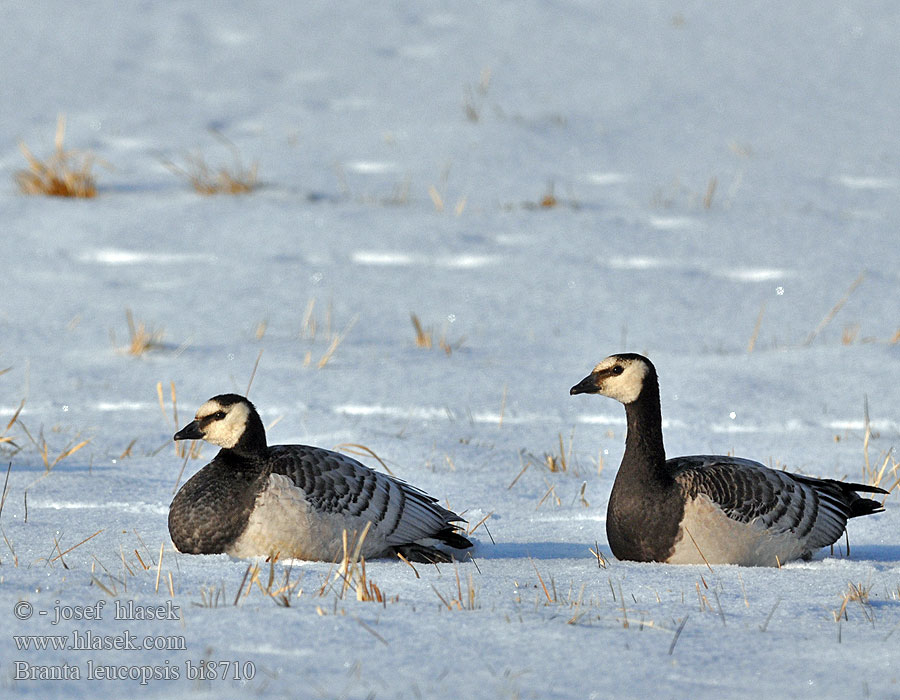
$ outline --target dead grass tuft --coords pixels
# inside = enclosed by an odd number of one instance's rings
[[[333,331],[333,309],[330,302],[325,311],[324,333],[321,333],[330,344],[315,364],[317,369],[322,369],[329,363],[338,348],[358,320],[358,314],[353,316],[340,333]],[[315,313],[316,299],[312,297],[307,304],[299,335],[301,339],[307,340],[313,343],[318,341],[321,325]],[[308,350],[304,356],[303,367],[310,367],[313,363],[312,351]]]
[[[328,347],[316,364],[316,369],[322,369],[328,364],[339,346],[343,341],[358,319],[358,315],[352,318],[341,332],[332,336],[331,341]]]
[[[348,591],[352,590],[357,601],[366,602],[374,602],[385,605],[389,602],[397,602],[399,596],[387,597],[377,584],[367,576],[365,559],[360,556],[364,542],[371,526],[371,522],[367,522],[362,531],[358,535],[344,530],[342,534],[343,555],[335,577],[341,581],[341,585],[336,597],[343,600]]]
[[[76,442],[77,437],[70,441],[55,457],[51,457],[52,453],[43,432],[43,427],[36,437],[33,436],[22,421],[18,421],[24,433],[32,443],[37,450],[41,457],[45,468],[45,474],[48,473],[61,462],[74,454],[90,443],[90,439],[84,439]]]
[[[804,342],[805,347],[810,345],[813,341],[831,322],[843,307],[857,288],[864,281],[866,274],[863,270],[851,284],[845,293],[825,316],[814,330],[809,334]]]
[[[569,439],[568,447],[566,447],[562,433],[558,433],[559,445],[559,453],[547,452],[540,459],[529,453],[525,453],[531,463],[546,467],[552,473],[571,473],[578,476],[577,464],[572,462],[572,457],[574,445],[574,428]]]
[[[132,312],[129,308],[125,311],[129,334],[129,341],[126,350],[127,353],[133,356],[140,356],[149,351],[162,347],[162,340],[164,336],[163,328],[157,329],[147,326],[143,321],[135,322]]]
[[[455,598],[452,594],[444,595],[432,584],[432,588],[439,599],[445,608],[450,611],[457,610],[474,610],[480,607],[478,602],[472,574],[468,574],[466,580],[466,587],[464,592],[459,573],[458,563],[454,562],[455,575],[456,579],[456,593]]]
[[[539,206],[546,209],[558,207],[559,201],[555,195],[555,187],[553,182],[551,181],[548,186],[548,190],[539,201]]]
[[[872,435],[867,396],[864,400],[864,424],[863,449],[864,454],[863,475],[863,482],[869,485],[884,488],[888,491],[882,503],[887,497],[900,483],[900,463],[893,457],[893,448],[888,449],[879,460],[873,464],[870,460],[869,453],[869,446]],[[886,477],[892,480],[889,487],[881,486]]]
[[[411,316],[411,320],[415,330],[416,336],[415,342],[417,347],[429,349],[433,347],[433,332],[431,328],[425,330],[416,314],[412,313]]]
[[[861,326],[860,328],[860,323],[846,324],[842,330],[841,341],[843,345],[852,345],[858,338]]]
[[[466,119],[473,123],[479,123],[483,109],[483,102],[488,92],[491,79],[491,70],[488,66],[482,69],[479,82],[474,88],[470,85],[465,86],[462,106]]]
[[[464,337],[452,343],[447,339],[445,331],[442,331],[436,343],[434,339],[435,334],[432,327],[424,327],[417,315],[414,313],[410,313],[411,319],[415,332],[415,346],[421,348],[430,349],[436,346],[443,350],[447,356],[451,355],[454,349],[459,349],[464,341]]]
[[[13,440],[12,436],[8,435],[9,432],[12,427],[17,421],[24,407],[25,399],[23,398],[13,415],[5,427],[0,435],[0,445],[7,444],[11,445],[17,451],[18,447]],[[4,370],[5,374],[8,370]]]
[[[299,597],[303,592],[299,585],[302,581],[303,571],[295,580],[291,581],[292,566],[286,567],[281,581],[277,582],[275,571],[275,565],[278,560],[277,555],[266,559],[269,565],[267,579],[264,584],[261,578],[263,567],[254,561],[248,564],[234,599],[233,605],[238,605],[243,591],[244,599],[249,595],[255,583],[257,588],[262,594],[271,599],[280,607],[291,607],[293,597]]]
[[[858,603],[867,622],[873,622],[875,618],[873,609],[869,598],[872,587],[872,583],[866,584],[849,582],[847,588],[842,594],[842,602],[840,608],[832,612],[835,622],[839,622],[842,620],[849,620],[847,609],[850,604],[854,602]]]
[[[595,540],[594,548],[589,548],[589,550],[596,559],[597,560],[598,568],[605,569],[609,566],[609,562],[600,550],[599,545]]]
[[[34,156],[24,142],[19,142],[20,149],[28,162],[28,169],[18,171],[14,178],[23,194],[81,198],[94,198],[97,192],[95,179],[92,173],[93,166],[97,160],[91,152],[82,152],[64,149],[63,144],[66,125],[65,115],[59,114],[57,122],[54,153],[44,161]]]
[[[236,145],[219,132],[213,131],[213,135],[228,147],[232,153],[233,163],[231,168],[223,167],[216,169],[210,166],[202,155],[194,153],[185,157],[185,167],[181,167],[169,161],[164,161],[165,165],[178,176],[185,178],[197,193],[207,196],[222,194],[238,195],[250,193],[259,187],[258,174],[258,162],[254,161],[249,167],[245,166]]]
[[[161,542],[157,555],[151,552],[137,531],[133,530],[140,547],[131,548],[129,552],[120,543],[118,563],[108,567],[95,554],[91,554],[91,578],[90,585],[95,586],[111,597],[117,597],[128,592],[129,582],[142,576],[152,577],[152,586],[157,595],[167,589],[170,597],[175,597],[175,585],[171,569],[163,570],[165,542]],[[49,563],[59,560],[65,565],[61,557],[101,533],[102,529],[73,546],[62,552],[56,542],[55,549],[60,554],[47,562]],[[165,584],[163,591],[159,590],[161,582]]]

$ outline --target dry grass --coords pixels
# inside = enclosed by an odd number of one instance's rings
[[[703,198],[703,207],[708,210],[712,207],[713,198],[717,187],[717,179],[714,175],[709,181]]]
[[[430,328],[424,328],[416,314],[411,313],[411,320],[415,330],[416,336],[415,341],[416,347],[430,349],[433,347],[433,330]]]
[[[434,185],[430,185],[428,191],[436,212],[442,212],[446,209],[444,196],[440,190]],[[467,197],[461,196],[457,201],[453,208],[454,216],[461,216],[465,209],[467,202]]]
[[[900,463],[893,457],[893,448],[886,451],[880,459],[873,464],[870,460],[869,453],[869,446],[872,435],[867,396],[864,401],[864,425],[863,450],[864,454],[863,475],[863,482],[869,485],[884,488],[888,491],[888,496],[900,483]],[[886,478],[891,479],[890,487],[882,486],[883,480],[887,485]],[[885,495],[883,503],[887,496]]]
[[[8,435],[9,432],[12,427],[17,421],[25,404],[25,399],[22,400],[11,418],[0,435],[0,445],[4,444],[8,444],[16,448],[17,447],[13,440],[12,436]],[[9,370],[3,370],[4,373]]]
[[[181,167],[169,161],[164,161],[165,165],[178,176],[185,178],[197,193],[207,196],[222,194],[238,195],[250,193],[259,187],[258,174],[258,162],[253,162],[248,168],[244,165],[240,153],[235,144],[214,130],[213,135],[228,147],[232,153],[233,161],[231,168],[226,167],[212,168],[201,154],[191,154],[185,157],[185,167]]]
[[[581,208],[580,202],[574,198],[563,199],[556,193],[556,186],[554,182],[550,180],[543,194],[535,200],[527,200],[519,204],[509,203],[503,205],[504,210],[511,211],[521,208],[526,210],[537,211],[547,211],[560,208],[573,210],[577,210]]]
[[[358,315],[352,318],[341,332],[333,335],[329,345],[316,364],[316,369],[322,369],[329,363],[338,347],[343,341],[358,319]]]
[[[595,544],[594,548],[589,548],[589,550],[596,559],[597,560],[598,568],[605,569],[609,566],[609,562],[600,550],[599,545],[595,540]]]
[[[18,421],[25,434],[37,450],[41,457],[44,465],[46,474],[63,461],[77,452],[90,443],[90,439],[78,440],[78,436],[64,446],[55,457],[50,457],[55,451],[51,452],[49,445],[43,433],[43,428],[35,438],[22,422]]]
[[[0,493],[0,520],[2,520],[2,512],[9,492],[8,487],[9,478],[12,466],[12,461],[9,461],[3,487]],[[12,556],[13,565],[18,568],[18,557],[13,546],[0,523],[0,533]],[[0,559],[0,564],[2,564],[2,559]]]
[[[466,531],[466,535],[469,536],[473,534],[477,529],[483,525],[488,535],[493,543],[493,538],[489,530],[487,525],[487,521],[494,515],[494,511],[491,511],[484,516],[478,522],[473,525],[469,525],[468,529]]]
[[[450,181],[450,175],[451,163],[447,163],[441,172],[437,185],[428,185],[428,194],[436,212],[440,213],[444,211],[448,208],[447,195],[447,187]],[[466,208],[467,197],[463,196],[456,200],[456,204],[453,208],[453,213],[457,216],[461,216]]]
[[[18,171],[14,178],[23,194],[81,198],[94,198],[97,192],[95,179],[92,173],[93,166],[98,161],[92,153],[67,150],[63,147],[66,125],[65,116],[61,114],[58,118],[55,139],[55,149],[53,154],[45,160],[38,159],[22,141],[19,146],[28,163],[28,169]]]
[[[293,581],[291,580],[292,566],[287,566],[279,583],[275,574],[275,565],[278,557],[270,557],[268,561],[268,577],[264,584],[261,578],[262,568],[257,562],[251,562],[246,569],[233,603],[235,607],[239,602],[243,591],[245,598],[249,595],[255,583],[257,588],[262,594],[271,599],[280,607],[290,608],[293,596],[299,597],[303,592],[299,585],[302,580],[303,572]]]
[[[858,339],[860,330],[860,323],[851,324],[845,325],[842,330],[841,339],[841,343],[844,345],[852,345]]]
[[[239,163],[230,170],[224,166],[216,170],[212,169],[201,155],[196,154],[186,157],[187,168],[180,171],[182,175],[186,177],[195,191],[206,196],[221,194],[229,194],[234,195],[250,193],[258,187],[257,166],[256,162],[248,168]]]
[[[835,622],[839,622],[842,620],[849,620],[847,609],[850,604],[854,602],[858,603],[863,614],[867,622],[874,622],[875,617],[873,609],[869,599],[872,584],[857,584],[850,582],[847,588],[842,594],[842,602],[840,608],[832,612]]]
[[[393,473],[384,461],[370,448],[364,445],[355,443],[342,443],[332,448],[337,451],[356,456],[369,456],[376,460],[389,475],[394,476]]]
[[[442,331],[436,342],[433,327],[424,327],[418,317],[415,313],[410,313],[411,321],[413,325],[415,333],[415,343],[416,347],[427,349],[438,347],[444,351],[447,356],[451,355],[454,349],[459,349],[464,341],[462,337],[453,344],[447,339],[445,331]]]
[[[556,484],[550,484],[545,478],[545,483],[549,488],[547,490],[539,501],[535,509],[538,510],[548,498],[553,497],[551,502],[555,503],[557,507],[561,506],[561,501],[559,497],[555,492]]]
[[[372,524],[368,521],[362,531],[358,534],[354,532],[350,533],[345,529],[342,534],[342,556],[334,581],[340,581],[340,585],[336,593],[338,599],[343,600],[349,591],[353,591],[355,599],[362,602],[374,602],[385,605],[389,602],[397,602],[398,596],[387,597],[377,584],[369,578],[366,572],[365,559],[361,557],[362,547]],[[326,587],[320,588],[320,594],[324,594]]]
[[[750,339],[748,343],[747,352],[752,353],[756,344],[766,308],[766,304],[763,303],[758,314]]]
[[[69,547],[64,551],[61,551],[58,541],[54,538],[55,549],[59,553],[54,557],[47,562],[52,563],[58,560],[61,561],[64,567],[68,568],[63,559],[63,556],[68,554],[75,549],[103,532],[103,529],[100,529],[76,544]]]
[[[540,459],[529,453],[525,453],[530,462],[547,468],[552,473],[571,473],[578,476],[577,464],[572,462],[572,457],[574,446],[574,428],[569,439],[568,447],[566,447],[562,433],[558,433],[559,447],[558,453],[550,452],[545,452],[542,458]]]
[[[574,443],[574,429],[569,440],[568,448],[565,447],[563,437],[561,433],[558,434],[559,440],[559,454],[545,453],[544,458],[544,462],[550,472],[568,472],[571,464],[571,459]],[[577,468],[572,471],[577,474]]]
[[[317,302],[316,298],[311,298],[308,302],[301,325],[300,338],[315,341],[317,335],[319,324],[315,311]],[[333,305],[329,303],[326,309],[326,324],[329,335],[331,327],[333,312]]]
[[[267,330],[268,326],[268,319],[264,319],[258,322],[254,330],[254,336],[256,340],[262,340]]]
[[[301,325],[300,338],[312,342],[316,342],[320,335],[330,343],[315,365],[317,369],[322,369],[329,363],[338,348],[358,320],[358,314],[353,316],[340,333],[333,332],[333,309],[330,302],[326,308],[324,326],[324,332],[319,332],[322,326],[315,313],[317,299],[313,298],[308,302]],[[311,349],[305,353],[303,367],[313,366],[313,355]]]
[[[188,459],[198,459],[201,455],[203,444],[203,440],[193,440],[189,441],[174,441],[176,456],[185,460],[185,465]],[[170,381],[170,396],[172,416],[172,423],[176,432],[183,427],[180,423],[177,405],[177,394],[174,381]],[[163,386],[162,382],[158,382],[156,386],[158,402],[164,418],[168,420],[168,415],[165,403]],[[178,478],[179,483],[181,476],[181,472]],[[183,474],[184,465],[182,465],[182,472]]]
[[[126,352],[133,356],[140,356],[149,351],[161,348],[164,335],[163,329],[157,329],[148,326],[142,321],[135,322],[132,311],[127,308],[125,312],[128,327],[129,337],[128,345],[126,347]]]
[[[714,175],[708,178],[705,185],[694,185],[686,184],[676,177],[670,184],[658,187],[651,198],[651,206],[655,208],[668,209],[680,208],[685,205],[693,209],[711,210],[714,205],[715,197],[720,188],[718,177]],[[721,207],[728,208],[741,185],[743,177],[742,171],[737,171],[722,201]]]
[[[464,592],[459,572],[458,564],[454,562],[455,575],[456,581],[456,588],[455,597],[453,594],[443,595],[432,583],[432,588],[439,599],[445,608],[450,611],[459,610],[474,610],[480,607],[477,602],[477,597],[472,574],[468,574],[466,580],[466,587]]]
[[[451,168],[451,164],[447,163],[443,169],[440,176],[438,185],[431,184],[428,189],[428,194],[432,201],[435,211],[439,213],[443,212],[448,208],[447,193]],[[453,209],[454,214],[458,216],[462,215],[466,207],[467,201],[466,196],[461,196],[457,201]]]
[[[806,346],[810,345],[817,336],[820,333],[828,326],[833,319],[846,303],[854,292],[865,278],[865,272],[862,272],[853,282],[849,287],[845,293],[825,316],[815,329],[809,334],[804,342]]]
[[[163,570],[165,543],[161,542],[158,553],[154,554],[147,546],[137,531],[133,530],[139,545],[126,552],[125,547],[120,544],[117,563],[108,567],[95,554],[91,554],[91,585],[95,586],[111,597],[118,597],[128,592],[128,584],[138,578],[138,588],[144,589],[139,577],[152,577],[152,585],[156,594],[167,591],[170,597],[175,597],[175,583],[171,569]],[[67,554],[77,547],[100,534],[101,530],[64,551],[47,562],[52,563],[59,559],[65,566],[62,556]]]
[[[466,119],[473,123],[479,123],[483,109],[483,101],[487,94],[490,85],[491,77],[491,70],[488,66],[482,69],[479,82],[474,88],[470,85],[466,85],[464,89],[463,104],[463,109]]]
[[[560,204],[555,194],[555,184],[551,181],[548,185],[547,191],[541,198],[538,203],[540,207],[545,209],[554,208]]]

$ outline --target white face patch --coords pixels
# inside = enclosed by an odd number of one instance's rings
[[[598,385],[598,393],[626,404],[634,402],[641,393],[645,379],[649,372],[647,364],[638,359],[627,359],[614,355],[600,362],[593,370],[594,374],[602,373],[602,378]],[[623,368],[621,375],[609,374],[609,370],[617,365]]]
[[[235,446],[245,431],[249,414],[249,408],[246,403],[240,402],[225,406],[214,400],[210,400],[201,406],[196,415],[196,419],[200,420],[222,411],[226,416],[216,420],[212,420],[204,426],[204,440],[212,444],[229,449]]]

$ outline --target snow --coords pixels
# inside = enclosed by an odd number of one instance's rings
[[[898,370],[900,123],[899,12],[895,3],[590,3],[366,3],[6,3],[0,6],[0,191],[3,306],[0,315],[0,428],[26,400],[3,456],[11,467],[0,523],[0,687],[4,697],[197,696],[504,698],[667,697],[897,697],[900,621],[900,505],[895,487],[882,514],[850,522],[850,545],[777,570],[665,566],[615,561],[605,542],[605,506],[623,447],[624,414],[619,404],[597,397],[570,397],[567,390],[612,351],[646,352],[659,369],[668,454],[732,453],[782,468],[832,478],[864,479],[865,405],[870,415],[869,462],[878,469],[900,436]],[[249,588],[246,561],[176,554],[168,538],[165,516],[175,487],[214,454],[210,445],[184,467],[170,436],[214,393],[246,390],[258,358],[250,393],[275,443],[366,446],[397,475],[464,512],[475,532],[474,561],[436,568],[373,560],[365,568],[388,602],[357,601],[326,563],[278,563],[270,593],[290,579],[289,608],[267,593],[269,566]],[[67,115],[66,144],[102,158],[96,200],[70,201],[20,196],[12,177],[24,164],[17,142],[48,156],[57,113]],[[248,196],[202,198],[163,165],[201,152],[213,167],[233,165],[232,153],[209,129],[232,140],[246,166],[257,160],[263,187]],[[20,651],[12,635],[73,634],[184,637],[184,650]],[[164,331],[161,346],[138,357],[127,354],[126,308],[150,329]],[[114,620],[114,602],[178,606],[179,620]],[[78,668],[80,681],[16,680],[16,663]],[[88,680],[89,664],[155,671],[175,678]],[[55,611],[105,603],[101,620],[52,620]],[[203,661],[229,661],[225,680],[185,677]],[[416,348],[410,313],[433,331],[434,349]],[[570,450],[567,473],[548,471],[543,455],[561,450]],[[91,442],[47,471],[39,447],[46,440],[48,461],[86,438]],[[835,621],[852,583],[868,591],[868,603],[848,600],[845,618]],[[15,618],[21,602],[34,606],[31,619]],[[343,338],[322,368],[316,366],[342,332]],[[888,456],[885,486],[898,477]],[[551,191],[558,206],[539,206]]]

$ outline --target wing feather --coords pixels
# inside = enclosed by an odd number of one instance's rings
[[[690,456],[671,459],[666,463],[688,500],[702,494],[707,496],[731,519],[745,523],[756,523],[774,534],[792,533],[811,550],[832,544],[840,538],[853,511],[853,503],[860,498],[853,489],[869,490],[869,487],[790,474],[784,471],[771,469],[754,461],[738,458],[711,456]]]
[[[389,545],[400,545],[435,536],[462,519],[454,513],[440,506],[434,498],[403,481],[373,470],[347,456],[325,449],[299,445],[281,445],[270,448],[269,463],[273,472],[287,476],[302,490],[310,507],[316,511],[333,515],[358,517],[372,522],[373,534],[377,533]]]

